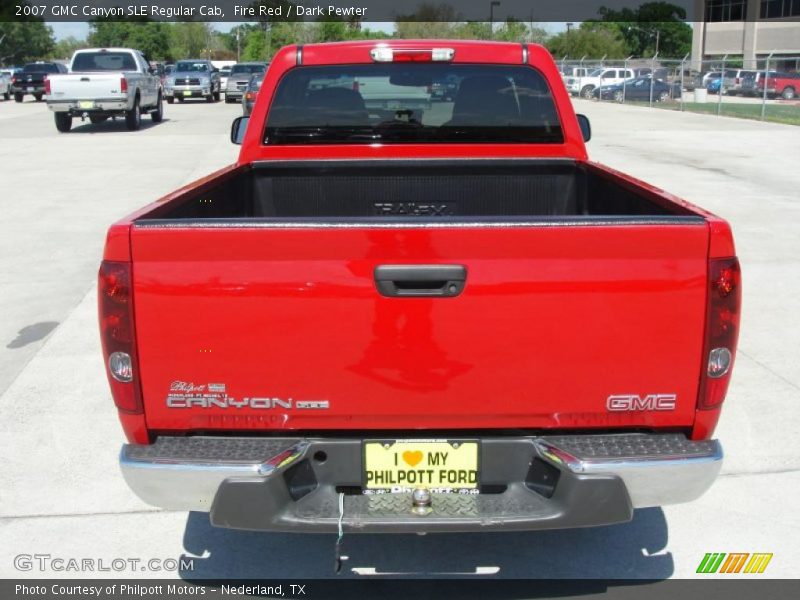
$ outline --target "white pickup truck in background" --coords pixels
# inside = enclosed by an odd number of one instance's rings
[[[149,113],[155,123],[163,119],[163,92],[160,78],[140,51],[127,48],[98,48],[79,50],[73,55],[69,74],[51,76],[47,79],[45,92],[48,108],[54,112],[56,128],[61,132],[70,132],[73,117],[88,118],[93,123],[100,123],[111,117],[124,116],[128,130],[136,130],[140,128],[143,113]]]
[[[599,68],[594,70],[587,75],[578,75],[565,78],[565,84],[571,95],[579,95],[584,98],[591,100],[594,88],[605,87],[621,83],[625,80],[632,79],[636,76],[632,69],[612,68]]]

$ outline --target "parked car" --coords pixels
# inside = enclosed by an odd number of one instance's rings
[[[11,96],[11,77],[8,73],[0,72],[0,94],[4,100],[9,100]]]
[[[651,97],[651,82],[652,84],[652,101],[662,102],[681,97],[681,87],[679,83],[671,84],[657,79],[655,80],[649,77],[640,77],[610,86],[602,88],[602,99],[612,99],[619,102],[624,100],[637,101],[649,101]],[[596,88],[593,93],[593,98],[600,98],[600,88]]]
[[[242,99],[243,114],[248,117],[251,113],[266,73],[263,71],[257,74],[252,75]]]
[[[267,63],[257,62],[249,62],[247,63],[238,63],[232,66],[225,88],[225,99],[226,103],[241,102],[243,96],[253,75],[263,73],[267,67]]]
[[[564,66],[560,71],[563,79],[570,78],[578,78],[587,77],[594,69],[594,67]]]
[[[226,65],[220,68],[220,83],[221,89],[224,93],[227,87],[227,80],[230,74],[232,65]]]
[[[722,95],[726,95],[726,89],[722,86],[723,80],[720,76],[716,78],[710,78],[706,85],[706,89],[708,93],[715,94],[719,94],[722,87]]]
[[[165,84],[165,96],[168,103],[173,103],[176,99],[181,102],[188,98],[204,98],[209,102],[220,101],[221,87],[219,71],[208,59],[189,59],[177,61],[173,70],[167,78]]]
[[[708,84],[711,80],[719,78],[721,75],[721,71],[710,71],[696,74],[693,80],[687,87],[690,91],[697,88],[703,88],[707,89]]]
[[[786,100],[790,100],[795,99],[800,91],[800,73],[794,72],[771,72],[769,76],[765,78],[759,78],[756,84],[756,92],[763,94],[764,87],[766,79],[767,95],[771,97],[779,96]]]
[[[22,102],[25,95],[32,94],[37,102],[42,100],[45,93],[45,81],[49,75],[63,73],[67,73],[67,68],[60,63],[54,62],[37,62],[27,64],[19,71],[14,74],[11,79],[11,91],[16,102]]]
[[[735,95],[743,93],[743,82],[748,77],[755,74],[756,71],[740,69],[726,69],[724,72],[723,82],[724,82],[725,93],[729,95]]]
[[[634,73],[632,69],[609,68],[601,68],[593,70],[587,77],[578,78],[570,77],[565,81],[568,91],[573,95],[579,95],[585,98],[590,99],[595,88],[610,86],[635,77]]]
[[[242,146],[236,163],[174,192],[111,226],[97,282],[104,368],[127,440],[118,456],[126,483],[146,503],[172,510],[208,511],[212,526],[261,531],[399,533],[536,530],[630,522],[636,509],[695,500],[711,486],[722,465],[722,448],[713,436],[730,380],[739,329],[741,282],[731,229],[723,219],[587,157],[585,142],[590,136],[589,120],[575,113],[552,58],[542,46],[516,43],[390,40],[285,46],[274,58],[259,94],[270,106],[234,121],[230,137]],[[421,123],[407,117],[416,110],[400,96],[391,121],[369,111],[371,82],[384,79],[414,87],[447,73],[460,82],[451,106],[436,103]],[[318,85],[350,78],[369,83],[358,89]]]
[[[745,96],[754,96],[763,95],[763,79],[765,76],[765,72],[761,70],[759,71],[754,71],[749,73],[743,78],[741,92]],[[771,77],[777,74],[778,71],[770,70],[768,75]]]
[[[153,122],[161,122],[163,118],[163,91],[160,77],[141,52],[130,48],[95,48],[76,51],[71,59],[70,73],[50,76],[45,82],[48,108],[53,112],[56,128],[63,133],[70,131],[74,118],[89,119],[92,124],[102,123],[111,117],[124,116],[127,128],[134,131],[140,128],[143,114],[150,114]]]

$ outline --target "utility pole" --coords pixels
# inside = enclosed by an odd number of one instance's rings
[[[571,50],[571,38],[570,33],[574,24],[571,22],[567,22],[566,25],[566,38],[567,54],[570,54]]]
[[[498,0],[492,0],[490,3],[490,39],[493,39],[494,35],[494,30],[493,26],[494,22],[494,9],[496,6],[500,6],[501,2]]]
[[[240,62],[240,37],[241,27],[240,25],[236,28],[237,50],[237,62]]]

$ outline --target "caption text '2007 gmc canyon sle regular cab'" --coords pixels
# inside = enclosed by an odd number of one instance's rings
[[[207,511],[215,526],[256,530],[400,532],[543,529],[619,523],[631,520],[633,509],[694,500],[709,488],[721,467],[722,447],[712,436],[731,376],[739,325],[740,273],[730,229],[725,221],[667,193],[588,160],[584,143],[590,134],[586,118],[576,115],[552,58],[538,45],[440,40],[342,43],[285,47],[272,61],[251,117],[235,120],[230,137],[243,145],[238,162],[157,201],[110,227],[99,277],[99,311],[107,374],[127,439],[120,456],[125,480],[144,501],[168,509]],[[403,87],[433,86],[442,81],[457,82],[453,98],[433,98],[426,107],[403,106]],[[370,110],[369,88],[379,87],[384,101],[388,86],[396,87],[398,100]]]

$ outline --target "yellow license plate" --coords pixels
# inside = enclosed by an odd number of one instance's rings
[[[190,96],[192,95],[192,91],[186,90],[184,92],[183,90],[183,95],[186,96]]]
[[[385,490],[401,492],[418,488],[450,490],[473,489],[478,488],[478,467],[479,445],[477,441],[413,440],[401,441],[368,441],[364,443],[364,487],[369,490]]]
[[[79,108],[84,109],[89,109],[94,108],[95,105],[93,101],[83,101],[79,102]]]

